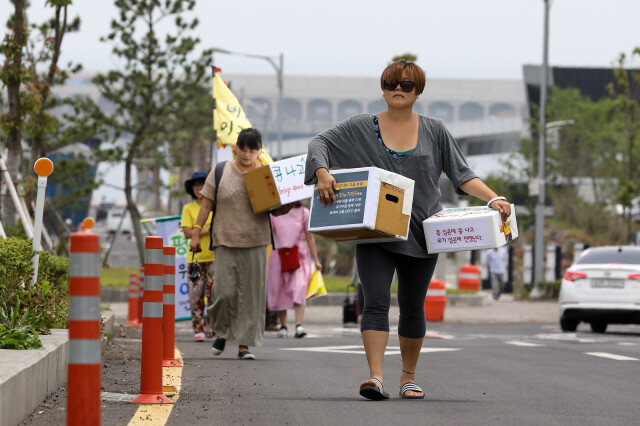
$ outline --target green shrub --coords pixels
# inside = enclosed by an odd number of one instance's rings
[[[62,285],[58,285],[47,280],[37,281],[36,286],[29,286],[24,289],[21,296],[21,301],[27,308],[35,311],[39,316],[32,323],[41,334],[49,334],[51,328],[68,328],[68,282]]]
[[[560,286],[561,288],[561,280],[560,279],[553,281],[543,281],[538,283],[538,287],[541,295],[543,297],[553,298],[557,298],[559,294]]]
[[[32,260],[31,259],[33,254],[31,241],[15,238],[9,238],[5,240],[0,239],[0,276],[4,282],[3,289],[15,292],[19,287],[21,283],[28,283],[33,272]],[[5,293],[2,299],[7,300]]]
[[[34,326],[23,326],[12,329],[8,329],[0,324],[0,349],[33,349],[43,347]]]
[[[21,316],[26,312],[34,313],[29,317],[29,325],[34,327],[36,331],[42,334],[48,334],[51,328],[66,328],[68,323],[68,286],[69,262],[67,258],[55,256],[47,252],[41,252],[38,271],[38,278],[34,287],[29,284],[33,274],[32,257],[33,253],[31,240],[16,238],[0,239],[0,275],[3,281],[0,287],[0,299],[5,302],[19,307],[18,312]]]
[[[8,304],[5,300],[0,300],[0,349],[29,349],[42,347],[38,333],[33,323],[39,321],[39,315],[28,309],[21,309],[21,305],[20,301],[16,299]]]
[[[68,286],[69,272],[69,259],[65,257],[57,256],[45,251],[40,253],[38,273],[38,281],[44,280]]]

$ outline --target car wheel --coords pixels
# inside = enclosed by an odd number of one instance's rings
[[[605,333],[607,328],[608,323],[601,321],[594,321],[590,323],[590,324],[592,332],[597,333]]]
[[[579,321],[574,319],[568,319],[563,316],[560,319],[560,324],[562,331],[567,332],[575,332],[579,323]]]

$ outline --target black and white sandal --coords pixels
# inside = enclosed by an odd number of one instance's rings
[[[424,399],[425,395],[423,390],[419,386],[412,382],[407,382],[403,384],[400,390],[399,395],[402,399]],[[409,395],[405,394],[409,391],[416,392],[421,392],[423,395]]]
[[[375,387],[371,386],[360,386],[360,395],[368,399],[373,400],[380,400],[389,399],[389,394],[384,391],[382,383],[379,379],[373,378],[367,381],[373,381],[376,385]]]

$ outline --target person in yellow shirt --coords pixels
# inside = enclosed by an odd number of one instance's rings
[[[214,334],[204,317],[206,297],[208,306],[212,305],[212,289],[214,277],[214,252],[209,249],[209,227],[211,226],[212,214],[210,213],[204,226],[200,229],[194,227],[203,197],[201,191],[208,174],[200,171],[193,173],[192,178],[184,182],[186,192],[195,200],[183,207],[180,225],[186,238],[191,239],[195,230],[199,234],[201,245],[201,251],[196,254],[189,250],[187,257],[189,277],[188,282],[189,298],[194,336],[194,341],[203,342],[207,338],[212,338]]]

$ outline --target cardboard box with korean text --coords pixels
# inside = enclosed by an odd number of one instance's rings
[[[339,189],[336,193],[337,202],[324,208],[315,189],[312,199],[309,226],[309,231],[318,235],[347,243],[362,243],[396,241],[403,241],[407,239],[413,198],[414,181],[403,176],[375,167],[331,170],[331,175],[336,179]]]
[[[248,172],[243,175],[254,213],[258,213],[270,210],[286,204],[311,198],[313,194],[313,185],[304,185],[306,154],[277,161]]]
[[[505,223],[502,222],[499,212],[489,207],[465,207],[444,209],[423,221],[423,225],[427,244],[428,253],[436,253],[483,249],[503,246],[517,237],[518,233],[515,211],[515,206],[511,204],[511,214]]]

